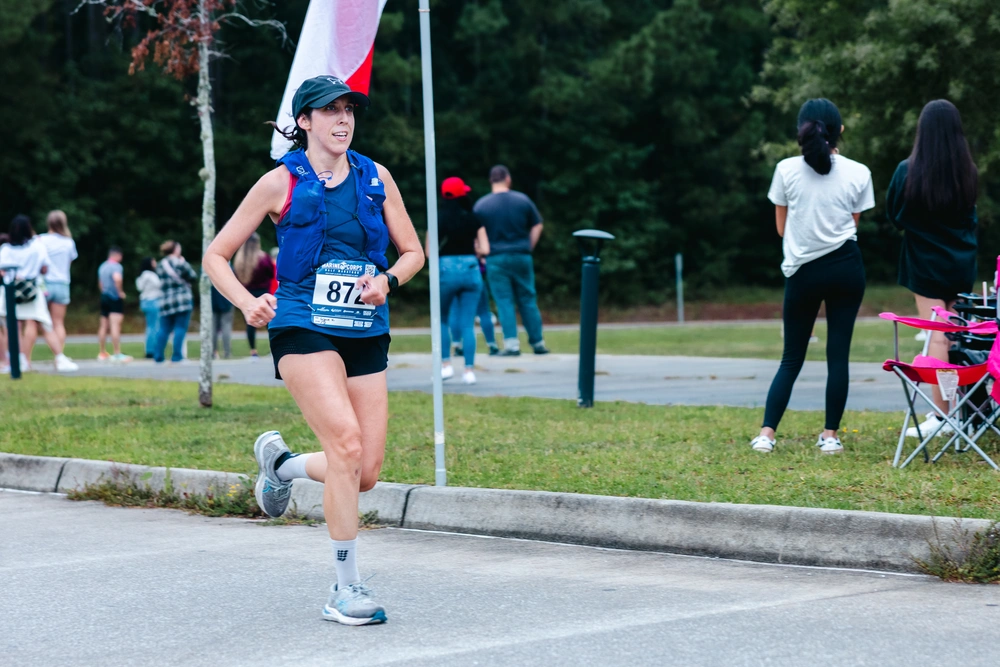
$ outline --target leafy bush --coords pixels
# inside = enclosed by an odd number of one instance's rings
[[[951,582],[958,582],[996,584],[1000,583],[1000,522],[994,522],[987,530],[969,535],[969,531],[961,531],[947,543],[937,535],[935,541],[930,543],[930,556],[928,560],[915,559],[916,564],[923,572]]]

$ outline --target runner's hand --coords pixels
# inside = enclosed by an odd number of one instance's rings
[[[254,299],[248,307],[242,309],[246,323],[251,326],[257,328],[266,326],[275,316],[275,311],[277,308],[277,300],[273,295],[266,293],[261,296]]]
[[[370,305],[380,306],[386,302],[386,298],[389,290],[388,279],[381,274],[374,277],[366,275],[361,277],[356,284],[361,288],[361,301]]]

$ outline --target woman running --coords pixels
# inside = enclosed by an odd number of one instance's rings
[[[931,319],[934,306],[951,309],[959,293],[971,290],[977,274],[977,210],[978,172],[965,137],[958,109],[948,100],[934,100],[924,107],[919,118],[911,156],[899,163],[889,187],[887,197],[887,215],[895,226],[904,232],[898,271],[898,283],[913,292],[920,318]],[[927,356],[948,362],[950,343],[942,332],[931,332]],[[940,423],[937,413],[930,412],[918,431],[916,426],[907,429],[907,436],[914,437],[936,430]],[[938,385],[932,385],[934,401],[943,412],[948,413],[948,403],[942,399]],[[946,424],[940,430],[941,435],[952,433],[952,428]]]
[[[839,155],[836,145],[843,131],[840,111],[827,99],[811,99],[801,107],[798,117],[798,140],[803,156],[782,160],[776,167],[768,197],[775,205],[777,233],[783,238],[784,261],[781,266],[786,282],[783,308],[784,348],[781,363],[767,396],[764,419],[760,434],[750,442],[755,451],[770,453],[775,445],[775,432],[789,401],[793,385],[802,367],[811,334],[821,303],[825,303],[828,326],[827,353],[826,424],[816,443],[823,454],[837,454],[844,450],[837,434],[846,403],[849,378],[848,360],[855,321],[865,290],[865,273],[857,238],[857,225],[861,212],[875,207],[871,171],[864,165]]]
[[[393,177],[384,167],[349,149],[355,130],[355,108],[369,106],[369,99],[330,75],[305,80],[292,99],[295,127],[283,132],[295,147],[257,182],[205,254],[204,267],[220,292],[242,311],[249,326],[268,326],[276,377],[283,380],[323,448],[319,453],[293,455],[277,431],[263,433],[253,445],[259,468],[256,496],[262,511],[273,517],[286,511],[293,478],[309,478],[324,483],[324,508],[337,578],[322,613],[325,619],[351,625],[384,622],[387,614],[360,578],[357,564],[358,494],[375,486],[384,456],[388,415],[386,375],[389,334],[387,297],[421,270],[425,258]],[[277,224],[279,289],[276,294],[251,295],[228,266],[228,261],[268,215]],[[390,239],[398,250],[399,260],[389,269],[385,254]]]

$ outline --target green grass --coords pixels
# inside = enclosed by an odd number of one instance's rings
[[[842,437],[848,452],[840,456],[820,456],[814,445],[823,415],[813,412],[789,412],[783,422],[777,452],[769,456],[754,453],[746,444],[760,425],[761,409],[599,403],[593,410],[579,410],[572,401],[447,395],[445,401],[449,483],[458,486],[528,489],[702,501],[757,503],[1000,519],[1000,477],[973,456],[949,454],[936,466],[918,462],[901,471],[890,467],[901,413],[847,412]],[[0,403],[4,425],[0,433],[0,452],[102,459],[131,463],[254,472],[251,443],[262,430],[279,429],[296,451],[316,449],[317,443],[284,389],[221,384],[215,387],[216,408],[199,409],[195,384],[29,375],[20,381],[0,380]],[[382,479],[390,482],[430,483],[434,482],[431,398],[420,393],[393,393],[390,397],[389,437]],[[986,451],[998,455],[997,440],[985,440]]]
[[[696,325],[623,329],[606,329],[598,333],[597,350],[599,354],[667,355],[781,359],[783,341],[778,323],[748,323],[729,325]],[[876,322],[860,322],[856,326],[852,342],[851,361],[881,362],[893,356],[893,326],[881,320]],[[546,343],[553,352],[575,354],[579,352],[579,331],[550,331],[544,333]],[[411,352],[431,352],[430,336],[395,336],[390,349],[393,353]],[[900,332],[900,358],[911,358],[921,350],[922,344],[913,339],[915,331],[904,327]],[[825,360],[826,322],[819,322],[815,329],[822,342],[809,346],[807,360]],[[489,350],[478,333],[478,351],[485,354]],[[521,333],[522,350],[529,350],[526,336]]]

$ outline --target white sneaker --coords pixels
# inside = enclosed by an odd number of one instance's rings
[[[463,373],[463,382],[467,385],[471,385],[476,383],[476,377],[473,371],[468,370]]]
[[[906,437],[916,438],[921,437],[925,438],[933,432],[944,420],[940,419],[937,413],[927,413],[924,423],[923,421],[920,425],[920,430],[919,435],[916,426],[908,428],[906,432]],[[954,428],[946,423],[937,434],[939,437],[943,435],[950,435],[954,433]]]
[[[60,354],[55,357],[55,367],[58,372],[71,372],[79,370],[79,366],[64,354]]]
[[[915,333],[914,339],[921,342],[926,341],[928,337],[926,331],[921,330],[916,335]]]
[[[821,342],[818,336],[812,335],[809,339],[809,343],[812,344]]]
[[[775,440],[763,435],[759,435],[750,442],[751,446],[753,450],[764,453],[771,453],[776,443]]]
[[[21,372],[27,372],[31,370],[31,365],[29,361],[24,353],[20,353],[19,356],[20,368]]]
[[[442,379],[445,380],[452,378],[454,375],[454,368],[450,365],[446,366],[442,366],[441,375]]]
[[[837,454],[843,452],[844,448],[838,437],[823,438],[820,434],[817,444],[823,454]]]

